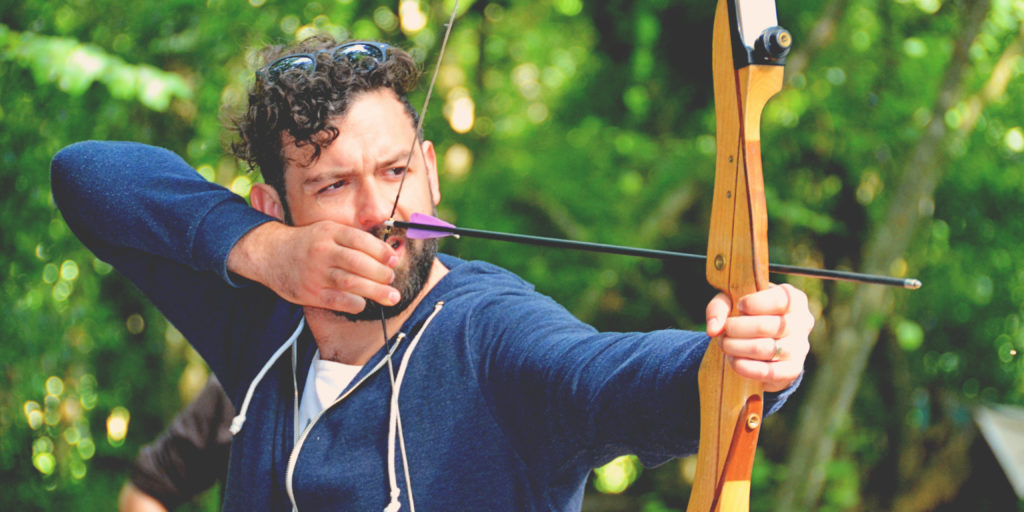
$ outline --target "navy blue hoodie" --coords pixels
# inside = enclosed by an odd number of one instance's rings
[[[411,493],[415,506],[428,511],[473,510],[544,511],[579,510],[589,471],[619,455],[633,453],[649,466],[696,451],[699,426],[697,370],[708,341],[703,333],[669,330],[646,333],[599,333],[513,274],[489,264],[440,256],[449,273],[432,289],[392,340],[393,385],[382,348],[306,432],[296,434],[296,407],[316,346],[302,319],[302,310],[266,289],[229,274],[225,265],[231,248],[247,231],[272,219],[250,208],[242,198],[204,179],[175,154],[160,148],[125,142],[83,142],[58,152],[52,164],[53,195],[71,229],[94,253],[131,279],[187,338],[215,372],[238,411],[224,504],[226,510],[383,510],[394,497],[406,508]],[[766,397],[770,413],[778,408],[795,387]]]

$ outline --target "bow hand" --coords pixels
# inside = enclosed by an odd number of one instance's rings
[[[804,362],[810,347],[808,338],[814,324],[814,317],[810,312],[806,294],[788,284],[776,286],[745,296],[738,301],[737,315],[730,317],[731,303],[727,295],[721,292],[709,303],[706,311],[708,335],[717,339],[719,346],[734,371],[739,375],[763,383],[766,392],[780,391],[791,385],[802,373]]]

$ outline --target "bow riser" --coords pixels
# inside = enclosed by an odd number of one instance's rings
[[[760,152],[760,116],[767,101],[782,88],[783,68],[775,62],[753,64],[759,59],[751,38],[742,38],[737,12],[743,10],[729,0],[720,0],[716,9],[713,43],[713,66],[716,119],[716,171],[706,270],[708,283],[728,294],[734,305],[739,298],[769,286],[768,265],[767,220]],[[691,493],[688,512],[745,511],[749,508],[750,477],[762,413],[762,384],[742,377],[734,372],[720,349],[719,338],[709,344],[699,371],[701,426],[696,479]],[[754,8],[755,18],[747,8],[745,23],[760,32],[775,25],[774,2],[759,1]],[[770,4],[770,16],[766,16],[765,4]]]

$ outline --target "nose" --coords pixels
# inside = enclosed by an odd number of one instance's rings
[[[388,188],[379,186],[373,180],[369,180],[361,193],[357,207],[357,222],[362,229],[368,230],[384,223],[389,218],[394,198],[388,196]]]

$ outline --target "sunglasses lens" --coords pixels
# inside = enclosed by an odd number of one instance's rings
[[[362,70],[372,70],[378,63],[386,60],[386,55],[384,50],[378,46],[365,43],[355,43],[350,45],[346,45],[338,49],[334,54],[334,59],[337,61],[346,60],[355,68]]]
[[[293,69],[300,69],[307,73],[315,69],[315,61],[311,56],[305,55],[291,55],[279,59],[275,61],[266,68],[267,76],[272,80],[276,80],[283,74]]]
[[[336,62],[346,62],[355,69],[362,72],[367,72],[373,70],[377,64],[386,61],[388,45],[382,43],[362,42],[346,43],[333,49],[332,56]],[[297,54],[281,57],[256,73],[258,76],[274,81],[287,72],[297,69],[307,73],[311,73],[316,70],[316,55],[327,52],[332,50],[320,50],[312,54]]]

